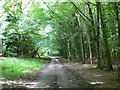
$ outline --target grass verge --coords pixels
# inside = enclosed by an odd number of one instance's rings
[[[2,67],[2,77],[4,77],[11,80],[19,79],[25,75],[25,73],[26,72],[30,72],[35,70],[35,68],[42,68],[43,66],[43,61],[39,59],[35,59],[31,58],[33,59],[29,58],[16,58],[10,57],[12,58],[8,57],[3,57],[5,58],[0,59],[0,67]],[[31,74],[26,74],[26,75],[30,75]]]

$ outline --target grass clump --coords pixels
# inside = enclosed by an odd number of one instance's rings
[[[0,67],[2,67],[2,77],[4,77],[12,80],[17,79],[18,79],[23,76],[25,71],[34,71],[34,68],[41,68],[43,66],[43,62],[39,59],[35,59],[27,58],[23,59],[25,58],[15,58],[11,57],[11,58],[6,57],[2,59],[0,59]]]

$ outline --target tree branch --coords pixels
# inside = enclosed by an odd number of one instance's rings
[[[85,17],[87,18],[85,19],[88,19],[91,23],[91,19],[88,18],[77,6],[70,0],[69,1],[75,6],[76,10],[77,8],[79,12]]]
[[[62,18],[59,16],[53,11],[52,10],[47,4],[45,4],[47,3],[42,0],[43,2],[51,12],[63,21],[68,24],[71,25],[71,24],[67,22]]]

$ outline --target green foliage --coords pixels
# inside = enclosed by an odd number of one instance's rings
[[[41,34],[41,32],[39,35],[39,31],[41,30],[40,24],[42,18],[37,17],[33,15],[31,16],[28,15],[31,15],[32,13],[32,12],[26,16],[28,18],[27,16],[31,17],[29,18],[34,18],[35,19],[23,19],[23,15],[21,6],[22,4],[22,3],[18,1],[18,2],[13,1],[11,2],[6,2],[3,7],[4,9],[4,13],[8,14],[7,15],[6,19],[5,21],[9,22],[9,23],[5,29],[4,33],[2,34],[6,37],[4,39],[3,37],[4,49],[3,56],[14,56],[12,57],[16,56],[23,57],[23,55],[25,55],[31,57],[36,57],[34,56],[38,55],[38,51],[41,46],[41,41],[42,43],[44,38]],[[33,9],[33,14],[38,13],[37,9],[36,11],[37,6],[35,9],[35,11]],[[42,8],[38,8],[40,9],[40,12],[41,16],[45,16],[42,13]],[[12,8],[17,8],[15,9]],[[38,22],[39,20],[40,22]]]
[[[118,57],[119,48],[118,44],[119,38],[118,31],[119,27],[118,23],[119,21],[117,17],[117,12],[116,8],[115,3],[110,2],[104,3],[100,3],[102,8],[98,8],[97,5],[99,3],[93,2],[87,3],[83,2],[47,2],[43,3],[39,2],[34,2],[30,1],[30,3],[24,5],[21,1],[17,0],[18,1],[12,0],[11,2],[5,1],[4,5],[3,6],[5,17],[2,23],[0,23],[0,27],[5,22],[7,22],[7,24],[2,33],[4,37],[3,39],[2,37],[4,47],[3,52],[3,56],[30,57],[38,57],[46,55],[60,55],[66,58],[76,60],[82,61],[83,57],[87,60],[96,60],[99,56],[99,59],[107,58],[105,54],[107,50],[105,47],[104,42],[106,41],[108,44],[107,48],[109,47],[110,51],[108,50],[110,53],[112,58]],[[103,16],[102,14],[103,20],[104,22],[102,22],[100,15],[100,10],[102,10]],[[104,23],[105,25],[101,26]],[[99,54],[98,56],[98,52],[99,50]],[[118,5],[117,2],[116,5]],[[104,29],[106,30],[101,30]]]
[[[51,60],[51,58],[47,56],[40,56],[40,59],[45,60]]]
[[[10,58],[4,57],[6,58],[0,59],[0,67],[2,67],[2,77],[5,77],[9,79],[18,79],[23,76],[24,78],[24,72],[27,71],[34,71],[35,68],[42,68],[43,66],[43,62],[39,59],[35,59],[25,58],[27,59],[19,58]]]

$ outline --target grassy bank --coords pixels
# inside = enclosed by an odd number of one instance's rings
[[[15,79],[19,79],[19,78],[24,76],[25,74],[25,72],[29,72],[34,71],[34,68],[39,68],[43,67],[43,61],[39,59],[35,59],[27,58],[23,59],[25,58],[16,58],[10,57],[12,58],[6,57],[1,59],[0,60],[0,67],[2,67],[2,77],[4,77],[12,80]]]

